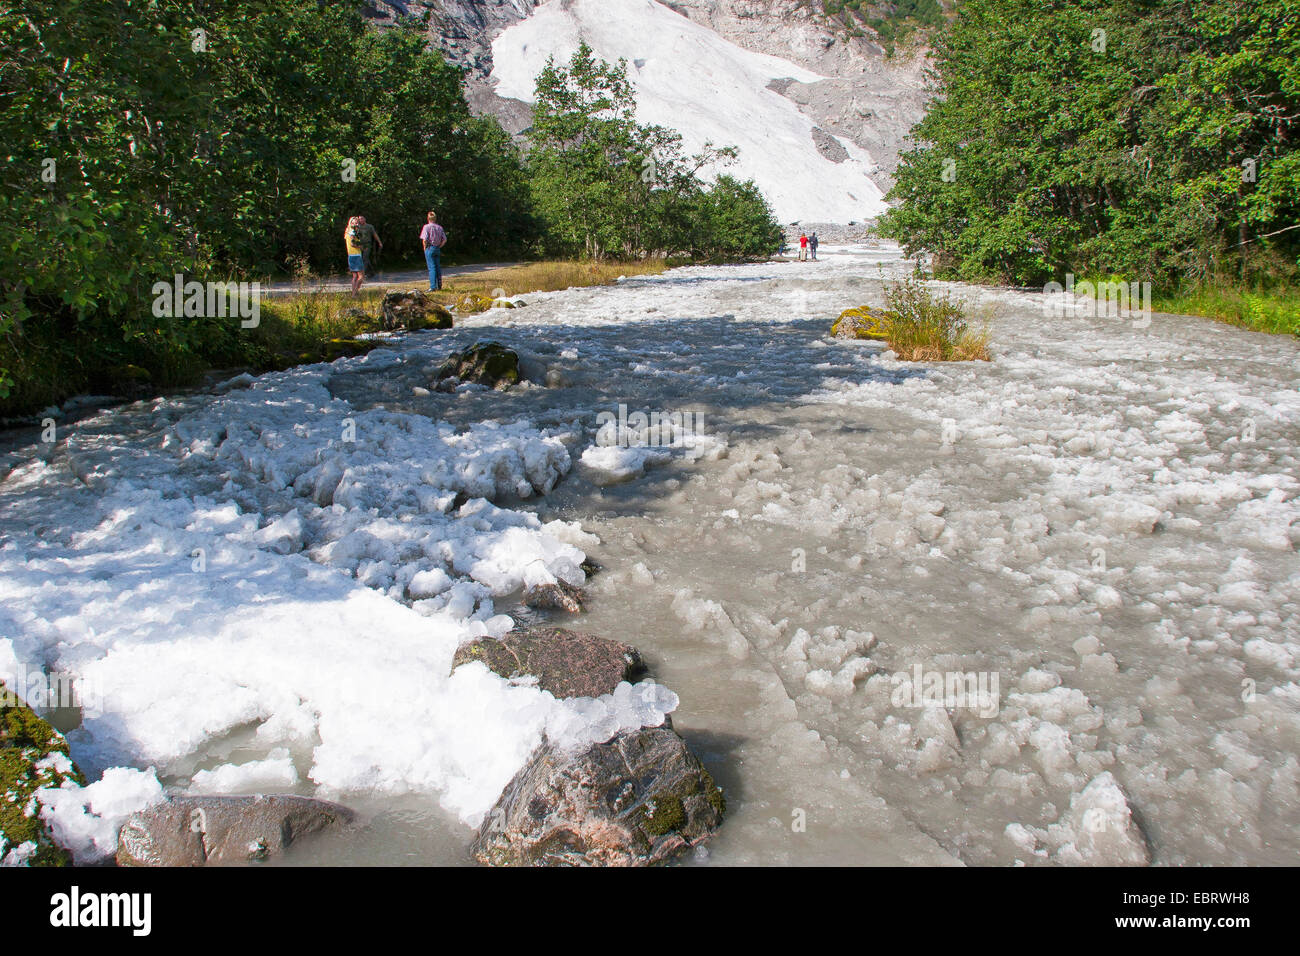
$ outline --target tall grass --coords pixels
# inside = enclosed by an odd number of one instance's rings
[[[491,296],[500,295],[515,296],[539,292],[561,291],[570,288],[612,285],[622,276],[661,275],[669,265],[662,258],[628,262],[584,260],[561,260],[527,263],[449,277],[445,284],[444,296],[452,301],[467,292]]]
[[[1156,297],[1153,306],[1154,310],[1174,314],[1204,316],[1254,330],[1270,333],[1300,335],[1300,290],[1288,289],[1250,291],[1223,285],[1191,287],[1166,296]]]
[[[989,333],[987,328],[975,330],[970,327],[965,316],[965,308],[947,292],[937,295],[931,291],[920,273],[914,273],[901,281],[886,285],[885,296],[888,307],[881,327],[890,349],[904,361],[948,361],[991,360],[988,348]]]

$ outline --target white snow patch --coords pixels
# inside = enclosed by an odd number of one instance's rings
[[[611,62],[625,57],[636,93],[639,122],[665,126],[681,133],[687,152],[698,152],[708,143],[738,147],[738,161],[725,172],[756,181],[781,221],[849,222],[869,219],[885,210],[881,191],[867,176],[876,166],[866,151],[840,138],[850,157],[837,164],[821,154],[813,139],[814,123],[790,100],[767,87],[773,80],[788,78],[811,84],[825,77],[777,57],[747,51],[653,0],[550,0],[493,41],[493,74],[498,95],[533,103],[536,78],[552,55],[560,63],[568,60],[584,39],[599,57]]]
[[[46,788],[36,791],[41,819],[49,826],[54,840],[72,853],[76,864],[91,864],[116,853],[119,828],[130,815],[162,801],[165,796],[153,768],[143,771],[122,767],[107,769],[99,781],[82,787],[68,780],[59,788]]]

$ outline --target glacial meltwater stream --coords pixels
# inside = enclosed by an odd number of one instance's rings
[[[656,680],[681,697],[672,722],[726,790],[728,817],[713,841],[686,864],[1293,863],[1300,848],[1300,403],[1297,343],[1189,317],[1046,317],[1039,294],[949,286],[991,330],[992,363],[899,363],[880,343],[830,339],[829,325],[844,307],[883,304],[882,285],[912,268],[890,244],[823,249],[823,261],[682,269],[613,286],[523,297],[528,306],[468,317],[452,331],[413,334],[359,359],[264,377],[218,394],[136,404],[82,421],[56,445],[12,448],[0,496],[0,678],[35,667],[73,672],[102,691],[99,710],[68,738],[92,779],[107,766],[154,767],[164,785],[213,791],[318,793],[358,809],[363,827],[300,847],[284,863],[464,864],[475,824],[559,712],[534,690],[446,676],[456,642],[540,614],[518,606],[518,587],[533,574],[563,573],[579,551],[595,563],[586,614],[545,619],[637,645]],[[544,385],[444,395],[429,378],[450,351],[487,338],[517,350]],[[638,414],[694,415],[695,432],[669,447],[598,446],[601,423]]]

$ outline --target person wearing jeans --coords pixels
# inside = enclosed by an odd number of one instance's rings
[[[435,212],[428,212],[427,222],[422,229],[420,235],[429,272],[430,291],[436,291],[442,289],[441,251],[447,240],[445,230],[438,224]]]

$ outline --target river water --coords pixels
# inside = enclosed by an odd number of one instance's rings
[[[1300,848],[1300,525],[1298,343],[1187,317],[1046,316],[1040,294],[948,286],[991,331],[992,363],[900,363],[878,343],[833,341],[826,332],[841,308],[883,304],[882,285],[912,268],[891,244],[823,248],[822,261],[687,269],[599,288],[523,297],[528,306],[470,317],[450,333],[424,333],[393,344],[401,360],[340,362],[320,379],[340,414],[447,423],[460,431],[485,421],[520,422],[563,443],[575,465],[545,494],[512,495],[518,475],[502,477],[493,503],[555,530],[601,567],[589,580],[590,608],[570,625],[637,645],[659,681],[681,697],[673,722],[723,786],[730,806],[724,827],[690,865],[874,864],[1293,863]],[[185,788],[199,769],[261,761],[283,745],[296,791],[331,796],[359,809],[368,823],[357,832],[304,846],[286,862],[462,864],[482,794],[442,799],[471,758],[458,750],[425,776],[405,769],[403,753],[376,756],[368,776],[324,759],[328,707],[298,688],[318,725],[271,740],[261,727],[288,712],[266,702],[181,746],[147,743],[143,703],[69,738],[92,766],[153,764],[165,784]],[[169,429],[196,443],[203,430],[182,427],[205,399],[195,395],[174,407],[137,405],[100,416],[38,468],[13,449],[2,529],[29,569],[45,544],[62,548],[60,568],[105,545],[73,511],[166,443]],[[93,602],[117,602],[101,627],[122,627],[124,592],[107,573],[107,593],[54,600],[55,578],[11,583],[5,598],[27,608],[7,618],[18,660],[91,670],[106,641],[67,640],[64,630],[91,624]],[[407,613],[401,557],[343,548],[313,513],[284,540],[262,535],[260,551],[340,570]],[[427,390],[431,372],[451,349],[490,337],[520,351],[542,386],[447,395]],[[694,447],[596,449],[601,422],[638,413],[692,414]],[[222,457],[186,457],[194,473],[176,492],[189,504],[231,496],[265,528],[294,498],[240,498]],[[476,604],[477,620],[536,617],[499,589],[492,605]],[[396,527],[405,519],[390,491],[361,502]],[[489,791],[511,761],[463,771]],[[56,503],[67,470],[79,474],[74,503]],[[148,617],[190,597],[161,590]],[[419,442],[388,451],[418,461]],[[260,385],[272,405],[280,388],[271,377]],[[275,462],[255,466],[274,485]],[[267,592],[237,602],[251,612]],[[927,681],[947,689],[922,700]]]

